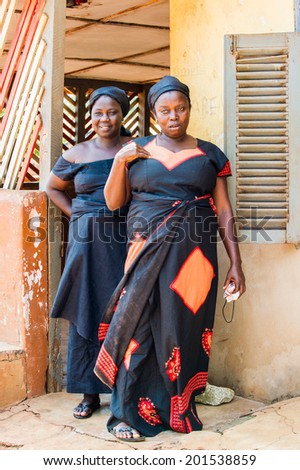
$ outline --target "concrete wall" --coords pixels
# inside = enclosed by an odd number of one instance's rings
[[[221,289],[229,264],[223,246],[219,245],[220,284],[216,315],[215,330],[209,374],[209,381],[217,385],[230,386],[239,395],[265,401],[273,401],[286,397],[300,395],[300,322],[298,293],[300,289],[300,252],[294,245],[242,244],[241,250],[247,283],[247,292],[236,304],[234,321],[230,324],[225,323],[221,315],[222,305]],[[253,33],[290,32],[294,31],[294,0],[170,0],[171,20],[171,73],[176,75],[190,86],[192,101],[192,116],[189,132],[195,136],[210,140],[223,148],[224,108],[224,34]]]
[[[46,377],[48,362],[48,349],[47,340],[48,322],[47,299],[48,293],[47,270],[47,236],[46,227],[47,201],[45,193],[36,191],[18,191],[1,189],[0,194],[0,258],[1,262],[0,277],[0,381],[1,385],[0,406],[18,402],[28,397],[38,396],[45,393]]]

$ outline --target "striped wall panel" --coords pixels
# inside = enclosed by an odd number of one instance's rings
[[[47,45],[43,39],[43,34],[48,18],[43,12],[46,0],[25,0],[21,13],[16,12],[16,2],[4,0],[1,5],[2,30],[0,37],[1,54],[5,59],[0,78],[0,113],[1,118],[0,131],[0,187],[8,189],[21,189],[28,182],[33,185],[38,183],[38,135],[42,126],[40,115],[40,106],[44,91],[44,73],[40,66]],[[12,39],[9,45],[7,34],[15,20],[15,14],[18,18]]]

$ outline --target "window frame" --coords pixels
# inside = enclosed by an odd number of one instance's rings
[[[300,213],[299,209],[300,195],[300,122],[299,118],[300,110],[300,87],[296,85],[300,75],[300,33],[272,33],[268,34],[255,34],[225,35],[225,77],[224,84],[225,88],[224,143],[225,152],[230,160],[233,176],[229,183],[229,191],[234,211],[237,213],[237,180],[239,176],[237,166],[237,140],[238,136],[237,113],[237,62],[236,57],[240,48],[269,48],[278,47],[287,48],[287,99],[288,147],[287,158],[288,168],[287,193],[288,209],[286,226],[281,229],[265,229],[262,220],[261,229],[251,228],[245,229],[241,220],[239,224],[239,240],[244,243],[300,243]]]

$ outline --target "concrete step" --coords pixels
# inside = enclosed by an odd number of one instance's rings
[[[10,405],[18,403],[26,399],[26,369],[25,352],[18,346],[9,344],[4,342],[0,342],[0,381],[1,385],[0,402],[0,409]]]

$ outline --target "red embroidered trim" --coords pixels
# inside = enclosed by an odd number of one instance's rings
[[[171,357],[168,360],[165,364],[166,370],[167,368],[166,373],[168,374],[169,378],[172,382],[176,380],[180,373],[181,368],[180,357],[180,348],[178,347],[174,347],[172,351]]]
[[[199,200],[206,199],[211,197],[211,194],[208,193],[202,196],[195,196],[194,198],[195,200]]]
[[[174,431],[184,433],[186,432],[185,425],[184,421],[180,419],[178,396],[178,395],[175,396],[171,398],[170,420],[170,426]]]
[[[190,421],[188,417],[186,417],[185,420],[187,431],[189,433],[193,431]]]
[[[212,341],[213,330],[211,329],[206,328],[202,335],[202,346],[207,356],[210,356],[211,345]]]
[[[109,327],[109,324],[105,323],[100,323],[98,330],[98,340],[100,341],[104,341],[105,338]]]
[[[157,425],[162,423],[161,419],[158,414],[154,405],[150,398],[146,397],[145,397],[139,399],[138,408],[138,414],[149,424],[153,426]]]
[[[178,402],[176,403],[171,401],[171,416],[173,415],[172,414],[177,417],[171,422],[171,427],[178,432],[184,433],[188,433],[193,431],[189,418],[187,417],[183,420],[180,419],[178,411]],[[202,424],[199,420],[198,418],[196,422],[200,422],[200,424]],[[193,416],[195,416],[193,412]]]
[[[232,174],[231,169],[230,163],[231,162],[227,161],[223,168],[217,175],[219,177],[226,176],[230,176]]]
[[[193,392],[197,389],[204,389],[206,385],[208,376],[208,372],[200,372],[193,377],[192,377],[186,386],[181,396],[176,395],[171,398],[170,422],[170,426],[174,431],[186,433],[186,420],[181,419],[181,416],[183,416],[187,409],[189,405],[191,396]]]
[[[107,351],[104,346],[102,346],[99,353],[96,364],[97,369],[103,373],[113,387],[114,384],[116,375],[118,371],[118,368],[115,364],[113,360]]]

